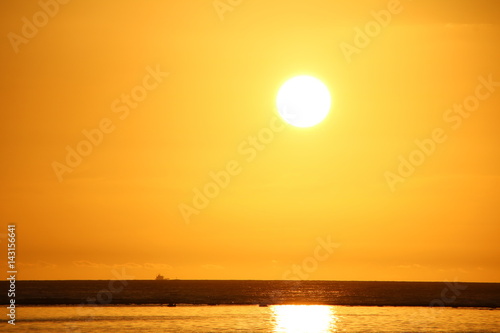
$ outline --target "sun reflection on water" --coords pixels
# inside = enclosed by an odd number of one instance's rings
[[[276,305],[271,307],[274,324],[274,333],[318,333],[337,332],[336,327],[337,318],[334,307],[323,305]]]

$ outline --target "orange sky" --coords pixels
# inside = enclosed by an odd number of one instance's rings
[[[55,6],[55,0],[1,2],[1,93],[0,146],[4,158],[1,168],[1,244],[5,244],[6,224],[17,224],[19,279],[112,279],[118,269],[137,279],[151,279],[158,273],[185,279],[287,279],[295,266],[307,273],[292,273],[294,278],[345,280],[451,280],[500,282],[498,235],[500,231],[500,161],[498,157],[500,94],[499,6],[490,1],[382,1],[376,0],[342,1],[221,1],[216,9],[212,0],[166,1],[73,1]],[[333,96],[333,109],[324,123],[302,130],[276,122],[275,96],[281,84],[291,77],[303,74],[315,76],[327,85]],[[209,173],[217,173],[230,168],[229,186],[213,188],[215,197],[193,207],[194,193],[213,181]],[[368,41],[359,36],[358,29],[377,28],[372,12],[394,10]],[[401,158],[423,161],[406,175],[399,174]],[[82,158],[66,161],[69,148],[85,152]],[[428,143],[429,154],[418,153],[416,141]],[[189,205],[198,212],[184,219],[180,211]],[[320,246],[329,240],[339,246],[332,251]],[[434,134],[441,142],[429,145]],[[92,144],[82,131],[93,134]]]

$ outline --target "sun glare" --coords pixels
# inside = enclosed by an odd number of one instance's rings
[[[271,307],[275,323],[274,333],[321,333],[332,332],[332,329],[335,329],[336,316],[332,307],[324,305],[276,305]]]
[[[325,119],[329,112],[331,105],[331,99],[329,89],[319,80],[310,76],[297,76],[286,81],[279,90],[276,101],[279,114],[288,124],[298,127],[310,127],[318,124]]]

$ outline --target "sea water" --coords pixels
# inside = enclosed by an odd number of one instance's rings
[[[216,306],[108,306],[92,307],[70,306],[43,306],[21,307],[17,309],[15,328],[4,320],[0,325],[0,332],[65,332],[80,333],[111,332],[115,333],[124,332],[184,332],[188,333],[229,332],[319,333],[334,332],[500,332],[500,310],[484,308],[414,307],[340,306],[318,305],[271,305],[266,307],[218,305]]]

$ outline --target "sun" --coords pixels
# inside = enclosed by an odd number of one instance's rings
[[[329,113],[331,106],[331,97],[328,88],[319,80],[310,76],[303,75],[294,77],[285,82],[281,87],[278,92],[276,100],[278,111],[283,120],[289,124],[298,127],[304,128],[316,125],[323,121]]]

